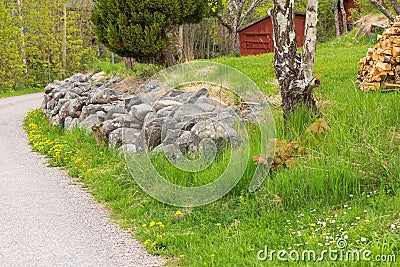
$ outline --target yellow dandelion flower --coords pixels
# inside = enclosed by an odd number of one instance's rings
[[[142,226],[144,229],[147,225],[148,224],[142,224]]]
[[[153,220],[152,222],[150,222],[149,226],[152,227],[156,224]]]
[[[215,254],[210,254],[210,257],[215,257]]]
[[[184,258],[186,256],[184,254],[180,254],[179,256],[180,258]]]
[[[174,213],[177,215],[182,215],[182,211],[179,210]]]
[[[217,223],[215,224],[217,227],[221,227],[223,225],[221,223]]]
[[[146,245],[150,244],[151,241],[152,240],[148,239],[143,243]]]
[[[315,227],[317,225],[315,223],[311,223],[310,225],[311,227]]]
[[[154,242],[151,244],[151,247],[155,247],[157,244],[158,243]]]

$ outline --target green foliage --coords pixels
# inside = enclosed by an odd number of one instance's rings
[[[24,86],[31,86],[35,87],[42,86],[55,79],[62,79],[71,74],[86,69],[89,62],[94,58],[96,50],[92,43],[93,36],[88,14],[91,0],[73,1],[69,2],[66,9],[66,28],[64,24],[64,13],[65,1],[59,0],[47,0],[19,1],[0,1],[0,15],[2,22],[0,33],[0,60],[2,64],[0,68],[0,91],[18,89]],[[64,45],[66,45],[66,55],[64,55]]]
[[[0,90],[0,98],[10,97],[23,95],[36,93],[43,92],[43,88],[23,88],[21,89],[9,91],[5,91],[5,92]]]
[[[20,35],[22,30],[19,26],[21,22],[17,19],[19,18],[13,15],[14,5],[6,5],[4,1],[0,1],[0,20],[2,23],[0,29],[0,93],[1,93],[15,89],[22,81],[19,77],[24,76],[25,67],[19,53],[19,47],[21,43]]]
[[[108,48],[112,51],[121,56],[134,58],[140,61],[148,61],[152,59],[158,59],[162,57],[169,40],[168,32],[173,26],[185,23],[192,23],[197,22],[206,15],[209,7],[208,1],[204,0],[199,1],[197,0],[181,1],[179,0],[151,1],[131,0],[127,1],[111,0],[98,0],[95,4],[92,14],[92,20],[95,25],[95,32],[100,41]]]
[[[136,71],[129,70],[127,71],[123,62],[113,64],[108,61],[96,59],[89,64],[89,69],[93,72],[99,72],[104,71],[110,76],[117,76],[115,75],[123,76],[127,76],[139,78],[148,78],[155,74],[163,68],[159,65],[149,64],[144,64],[135,62]]]

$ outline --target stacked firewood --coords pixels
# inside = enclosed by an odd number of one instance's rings
[[[378,36],[379,41],[374,48],[369,48],[366,57],[362,58],[359,63],[361,69],[358,73],[358,81],[362,90],[383,90],[387,91],[394,90],[400,90],[400,15],[394,21],[391,27],[385,30],[383,34]]]

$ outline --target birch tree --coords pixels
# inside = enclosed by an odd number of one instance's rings
[[[230,42],[231,53],[235,54],[240,52],[240,46],[238,33],[245,20],[251,13],[251,12],[263,2],[263,0],[225,0],[224,3],[226,10],[218,14],[217,17],[219,21],[222,25],[228,29]]]
[[[296,44],[296,36],[294,26],[294,0],[274,0],[274,6],[272,12],[272,19],[274,31],[274,45],[275,49],[274,64],[275,71],[280,88],[282,99],[282,106],[285,119],[292,113],[298,109],[303,107],[313,112],[317,112],[316,102],[313,96],[313,88],[317,87],[321,84],[317,78],[313,77],[314,60],[316,48],[317,24],[317,14],[318,0],[308,0],[306,15],[306,24],[303,49],[302,55],[297,53]]]

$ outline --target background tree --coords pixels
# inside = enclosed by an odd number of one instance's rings
[[[400,5],[398,1],[399,0],[391,0],[383,1],[385,0],[380,1],[376,0],[370,0],[370,2],[390,20],[393,21],[395,17],[395,16],[400,15]]]
[[[317,111],[316,103],[313,94],[313,88],[319,86],[320,81],[313,76],[314,59],[315,55],[317,34],[317,20],[318,0],[309,0],[307,4],[305,33],[303,51],[301,57],[297,52],[294,25],[294,0],[274,0],[274,6],[272,12],[272,19],[274,31],[274,45],[275,49],[274,62],[274,67],[280,88],[282,99],[282,106],[285,119],[292,113],[302,107],[315,112]]]
[[[230,44],[230,50],[232,54],[236,54],[240,53],[240,46],[239,37],[238,33],[246,18],[253,12],[255,8],[261,5],[261,4],[266,1],[262,0],[225,0],[221,2],[224,7],[224,9],[216,16],[222,25],[228,29]]]
[[[151,60],[165,60],[171,36],[170,32],[174,26],[185,23],[198,22],[205,16],[208,8],[208,0],[190,0],[186,1],[174,0],[159,1],[155,0],[150,1],[134,0],[118,1],[120,0],[97,0],[95,4],[92,15],[92,20],[95,26],[95,32],[100,41],[111,51],[121,56],[129,58],[134,58],[139,61],[145,62]]]
[[[0,78],[0,92],[15,89],[18,83],[22,81],[21,77],[23,77],[25,68],[23,60],[20,55],[19,47],[21,47],[21,27],[20,29],[21,22],[18,16],[14,15],[15,6],[8,4],[7,6],[4,1],[0,1],[0,19],[1,23],[0,32]]]

